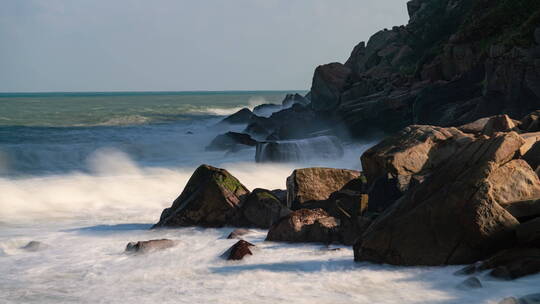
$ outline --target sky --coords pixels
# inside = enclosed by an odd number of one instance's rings
[[[377,30],[407,23],[406,0],[151,0],[0,0],[0,92],[85,91],[180,91],[203,90],[309,90],[314,69],[321,64],[332,62],[345,62],[353,48],[359,41],[367,41]]]

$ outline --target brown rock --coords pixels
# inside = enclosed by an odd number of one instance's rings
[[[239,226],[242,215],[241,207],[245,197],[249,192],[246,187],[239,182],[235,177],[225,170],[206,165],[201,165],[194,173],[188,182],[182,193],[173,203],[171,207],[164,210],[159,221],[154,227],[174,227],[191,226],[220,227],[226,225]]]
[[[320,209],[308,210],[310,209],[300,209],[283,218],[271,227],[267,234],[266,241],[296,242],[310,242],[331,243],[339,239],[338,235],[339,223],[336,219],[328,215],[324,210]]]
[[[360,178],[361,172],[352,170],[323,168],[306,168],[304,169],[298,169],[293,171],[292,175],[287,178],[287,191],[288,195],[287,204],[292,210],[296,210],[303,208],[304,204],[327,200],[332,193],[340,190],[350,182],[355,179]]]
[[[155,240],[132,242],[128,243],[126,247],[125,252],[130,253],[147,253],[152,251],[166,249],[175,246],[177,242],[167,239],[158,239],[160,240]]]
[[[524,201],[540,199],[540,179],[528,164],[524,160],[516,159],[504,164],[493,171],[489,176],[487,180],[491,186],[493,199],[501,206],[509,211],[513,216],[519,218],[532,215],[530,214],[522,214],[522,212],[512,213],[513,210],[519,209],[519,207],[509,207],[514,203],[519,203]]]
[[[506,134],[500,134],[490,138],[481,138],[468,144],[455,154],[460,156],[449,159],[422,183],[406,193],[394,206],[376,219],[362,236],[355,246],[355,261],[369,261],[401,265],[428,265],[467,264],[486,258],[501,249],[512,245],[514,241],[514,230],[519,223],[514,217],[500,206],[497,200],[496,189],[492,183],[492,175],[512,159],[524,142],[518,134],[513,132]]]
[[[430,126],[413,125],[404,129],[396,135],[388,138],[365,152],[361,157],[362,167],[371,188],[369,192],[370,201],[369,206],[370,211],[379,212],[383,211],[408,190],[410,185],[421,183],[424,175],[428,175],[435,169],[445,162],[461,148],[474,140],[474,136],[466,134],[455,128],[445,128]]]
[[[497,115],[499,116],[490,117],[485,126],[482,133],[486,135],[491,136],[498,132],[508,132],[515,129],[519,125],[520,121],[515,121],[510,118],[506,115]]]
[[[253,255],[252,250],[251,252],[250,247],[255,247],[255,245],[243,240],[239,240],[239,241],[226,251],[222,256],[228,260],[241,260],[247,255]]]
[[[250,225],[260,228],[266,229],[270,228],[273,223],[277,222],[280,218],[289,214],[291,210],[284,205],[279,199],[269,191],[264,189],[254,189],[248,196],[243,206],[243,212],[244,216]]]

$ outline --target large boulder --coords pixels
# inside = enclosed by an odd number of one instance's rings
[[[296,169],[287,179],[287,204],[291,209],[296,210],[300,209],[307,204],[328,200],[333,193],[339,191],[352,181],[361,177],[361,172],[353,170],[325,168],[306,168],[302,169]]]
[[[500,205],[504,203],[509,204],[505,199],[514,199],[518,197],[506,198],[499,191],[513,182],[499,179],[501,172],[507,172],[507,164],[518,165],[511,161],[525,141],[518,134],[513,132],[505,134],[499,134],[491,138],[482,137],[465,145],[420,184],[406,192],[393,206],[375,220],[355,245],[355,261],[368,261],[401,265],[436,265],[472,263],[485,258],[504,248],[512,245],[515,240],[515,229],[520,222]]]
[[[268,232],[266,239],[268,241],[291,242],[300,242],[304,243],[313,242],[324,243],[328,244],[339,240],[339,221],[327,214],[324,210],[320,209],[308,210],[310,209],[301,209],[291,213],[287,216],[283,218],[273,225]]]
[[[206,150],[211,151],[219,151],[234,150],[239,149],[243,147],[254,147],[258,142],[251,137],[250,135],[242,133],[232,132],[227,132],[227,133],[219,135],[215,138],[212,141],[206,148]]]
[[[201,165],[193,174],[179,197],[173,203],[171,207],[164,209],[159,221],[154,227],[171,227],[194,226],[219,227],[227,225],[237,226],[241,224],[242,213],[241,208],[245,198],[249,193],[248,189],[226,170],[217,168],[207,165]]]
[[[315,111],[327,111],[334,110],[339,104],[339,100],[341,92],[345,86],[351,73],[351,69],[340,63],[329,63],[331,64],[322,65],[316,68],[313,78],[311,90],[311,96],[312,106]]]
[[[371,188],[369,193],[370,197],[369,210],[375,212],[381,212],[391,205],[412,185],[420,183],[424,177],[443,164],[460,149],[472,141],[474,136],[463,132],[455,128],[448,128],[420,125],[413,125],[405,128],[394,136],[389,137],[365,152],[361,157],[362,168]]]
[[[290,212],[289,208],[285,205],[271,192],[267,190],[258,188],[252,191],[247,198],[243,206],[243,213],[249,225],[264,229],[270,228],[272,224],[276,222],[281,218],[289,214]]]

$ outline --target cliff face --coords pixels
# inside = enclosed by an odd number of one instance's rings
[[[343,122],[354,136],[365,136],[372,131],[394,132],[409,124],[430,124],[444,126],[454,126],[470,122],[482,117],[504,113],[514,118],[519,118],[540,107],[540,0],[413,0],[406,3],[410,19],[407,25],[381,31],[372,36],[367,43],[361,42],[354,49],[345,64],[335,63],[319,66],[315,71],[311,92],[312,106],[315,111]]]

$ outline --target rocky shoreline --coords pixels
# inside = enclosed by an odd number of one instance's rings
[[[540,272],[540,153],[540,111],[536,111],[518,121],[502,115],[485,118],[463,126],[446,128],[427,125],[412,125],[372,147],[361,156],[363,172],[343,169],[319,168],[296,169],[287,179],[287,190],[256,189],[252,192],[226,170],[202,165],[195,171],[182,193],[162,214],[160,220],[153,228],[170,228],[191,226],[260,228],[269,229],[266,241],[306,243],[313,242],[329,244],[336,243],[354,246],[355,261],[410,266],[426,265],[433,266],[471,264],[458,273],[471,276],[464,284],[479,281],[475,273],[487,271],[494,278],[511,280]],[[237,260],[252,253],[249,248],[253,245],[241,241],[232,247],[228,258]],[[246,230],[240,230],[231,237],[241,239]]]

